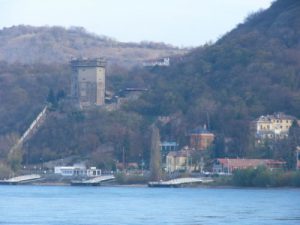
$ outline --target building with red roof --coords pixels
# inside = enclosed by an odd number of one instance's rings
[[[196,150],[200,150],[200,151],[208,149],[210,147],[214,140],[215,136],[214,134],[207,130],[206,126],[202,127],[199,127],[195,129],[191,132],[189,133],[190,139],[190,147],[195,149]]]
[[[229,158],[219,158],[214,161],[213,168],[213,172],[216,173],[231,173],[235,170],[252,168],[256,168],[260,166],[264,166],[270,169],[275,169],[282,168],[286,163],[283,161],[276,160],[270,159],[247,159],[241,158],[243,159],[237,158],[233,158],[235,159]]]

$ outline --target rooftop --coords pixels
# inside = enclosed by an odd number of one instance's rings
[[[217,161],[222,164],[228,167],[235,168],[240,168],[257,167],[263,165],[267,166],[276,165],[281,166],[279,165],[284,165],[285,163],[286,162],[277,160],[269,159],[241,159],[223,158],[218,158]]]
[[[169,142],[165,141],[161,143],[160,146],[177,146],[179,145],[175,142]]]
[[[262,122],[264,121],[265,122],[273,120],[295,120],[296,118],[296,117],[284,114],[285,113],[279,112],[277,113],[272,114],[274,115],[266,115],[260,116],[257,120],[256,118],[255,122],[263,121]]]
[[[206,126],[207,125],[202,126],[204,127],[200,126],[194,129],[189,133],[190,135],[193,134],[214,134],[208,130]]]
[[[103,58],[73,58],[70,62],[71,66],[75,68],[78,67],[105,67],[106,63],[106,60]]]
[[[181,150],[177,151],[170,151],[167,156],[180,157],[187,157],[194,153],[195,151],[195,149],[191,148],[188,146],[184,146]]]

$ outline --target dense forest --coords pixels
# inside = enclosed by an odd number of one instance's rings
[[[75,155],[88,159],[101,168],[112,168],[116,160],[121,161],[124,153],[127,161],[141,162],[143,160],[149,161],[149,126],[160,117],[168,118],[168,123],[158,124],[162,141],[176,140],[183,147],[188,141],[187,132],[198,126],[206,124],[217,136],[211,154],[215,157],[227,156],[234,157],[275,157],[284,159],[289,157],[280,155],[281,148],[290,148],[296,144],[300,144],[298,138],[286,140],[275,147],[271,153],[269,148],[255,149],[249,127],[249,122],[260,115],[283,112],[300,118],[300,2],[296,0],[279,0],[274,2],[269,9],[252,14],[233,30],[222,37],[216,43],[199,47],[182,56],[174,55],[171,59],[171,67],[133,68],[129,70],[119,66],[108,78],[108,89],[115,92],[119,89],[127,87],[144,87],[150,89],[138,99],[127,102],[119,110],[111,111],[100,109],[85,112],[77,110],[68,105],[67,99],[62,99],[53,109],[46,123],[39,131],[24,147],[24,162],[35,163]],[[34,115],[45,105],[50,88],[56,94],[60,91],[69,92],[69,70],[67,65],[56,65],[34,64],[26,66],[20,64],[10,65],[2,62],[0,80],[0,95],[1,99],[0,118],[2,126],[0,133],[3,143],[8,142],[8,135],[20,134]],[[299,128],[294,127],[294,133],[299,135]]]
[[[163,68],[153,68],[151,78],[146,74],[144,80],[151,85],[151,93],[145,95],[131,106],[129,109],[148,116],[171,115],[177,115],[173,125],[180,128],[176,130],[172,129],[166,134],[177,140],[189,130],[198,125],[205,124],[219,136],[220,151],[227,149],[227,155],[236,156],[243,156],[251,153],[253,149],[249,128],[249,122],[260,115],[269,114],[276,112],[283,112],[300,118],[300,26],[300,2],[293,0],[278,0],[268,10],[255,13],[249,16],[245,21],[212,45],[200,47],[192,51],[184,57],[175,58],[178,62],[167,69]],[[223,145],[227,142],[227,147]]]

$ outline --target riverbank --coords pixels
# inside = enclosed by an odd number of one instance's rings
[[[182,185],[179,187],[175,187],[178,188],[192,188],[219,189],[250,189],[248,188],[255,189],[272,189],[291,188],[295,188],[299,189],[299,186],[246,186],[232,185],[216,183],[211,183],[209,184],[198,184]],[[54,186],[61,187],[75,187],[70,184],[71,183],[55,182],[32,182],[34,183],[20,184],[16,184],[19,186],[31,186],[52,187],[50,186],[56,187]],[[138,188],[144,188],[148,187],[148,184],[121,184],[115,183],[105,184],[106,183],[96,186],[80,186],[85,188],[94,187],[100,187],[98,188],[105,187],[117,187]],[[9,185],[12,186],[17,186],[15,185]]]
[[[272,171],[262,167],[254,169],[248,169],[235,171],[232,175],[220,176],[216,175],[211,177],[214,182],[206,183],[200,183],[178,185],[181,187],[237,187],[256,187],[260,188],[281,187],[300,187],[300,171],[282,171],[278,170]],[[99,186],[114,187],[118,186],[131,187],[143,187],[147,186],[149,181],[150,181],[149,176],[141,174],[130,174],[120,173],[115,175],[115,180],[111,181],[101,182]],[[75,178],[73,177],[67,177],[59,176],[51,174],[43,174],[41,179],[36,180],[28,183],[32,185],[39,186],[71,186],[71,185]],[[170,180],[171,178],[166,177],[162,180]],[[81,181],[78,177],[76,181]],[[20,183],[21,186],[26,184]],[[188,175],[186,173],[185,176],[180,177],[185,177]]]

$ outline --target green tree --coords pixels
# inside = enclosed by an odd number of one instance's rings
[[[49,90],[47,98],[47,102],[53,104],[55,104],[56,100],[54,92],[52,88],[50,89]]]
[[[20,169],[23,159],[23,152],[21,148],[22,147],[19,147],[12,149],[8,155],[8,157],[7,162],[8,160],[8,165],[10,166],[12,170],[16,172],[19,168]]]
[[[11,169],[10,168],[10,167],[3,163],[0,163],[0,179],[5,179],[9,178],[9,177],[12,173]]]

